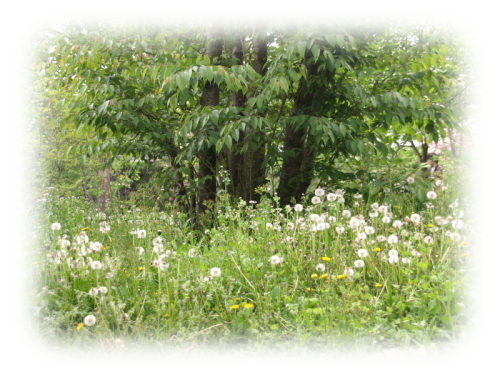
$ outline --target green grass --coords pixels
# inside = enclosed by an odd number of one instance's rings
[[[345,202],[323,200],[321,204],[304,203],[304,211],[296,212],[293,207],[275,208],[273,200],[264,200],[259,206],[244,204],[230,205],[228,197],[221,193],[218,203],[209,212],[215,219],[216,224],[199,236],[190,229],[186,215],[149,209],[114,207],[107,218],[81,199],[47,196],[41,211],[37,251],[39,258],[33,270],[38,281],[35,300],[41,334],[48,339],[58,339],[69,345],[91,345],[96,341],[120,339],[124,341],[169,343],[173,345],[264,345],[272,342],[278,345],[358,347],[384,347],[398,345],[426,344],[457,339],[466,322],[460,308],[467,282],[465,272],[470,226],[460,200],[455,208],[453,193],[436,186],[437,200],[419,202],[407,183],[400,191],[369,197],[369,203],[387,203],[387,210],[392,216],[390,223],[383,223],[384,212],[377,211],[378,217],[370,217],[376,210],[361,198],[345,195]],[[343,210],[349,210],[352,217],[360,214],[375,231],[362,241],[356,240],[358,233],[365,233],[364,228],[352,229],[349,225],[351,219],[343,217]],[[76,239],[83,229],[90,242],[101,242],[101,251],[91,251],[89,242],[79,246]],[[329,228],[313,231],[310,214],[322,215]],[[397,235],[399,241],[392,245],[377,236]],[[94,326],[81,325],[88,314],[97,317]],[[107,287],[107,293],[90,296],[90,288]],[[388,261],[390,250],[398,250],[398,262],[393,264]],[[416,213],[422,217],[417,224],[404,219]],[[160,238],[163,248],[154,253],[153,241]],[[145,239],[129,233],[137,229],[146,231]],[[90,263],[97,260],[103,263],[102,269],[91,269]],[[102,220],[110,225],[110,232],[99,231]],[[60,239],[65,234],[71,246],[61,247]],[[52,231],[49,226],[56,221],[62,225],[61,230]],[[210,277],[211,268],[220,268],[221,276]],[[359,258],[358,249],[367,249],[368,257]],[[270,260],[274,255],[284,260],[273,265]],[[364,267],[354,268],[354,261],[364,260]],[[438,223],[437,216],[448,218],[447,224]],[[450,238],[449,232],[461,234],[459,240]],[[403,223],[401,229],[392,226],[396,219]],[[158,260],[165,263],[163,268],[154,265]],[[341,226],[345,229],[341,235],[336,230]],[[456,229],[458,219],[464,227]],[[146,250],[140,255],[139,246]],[[431,208],[422,203],[433,203]]]

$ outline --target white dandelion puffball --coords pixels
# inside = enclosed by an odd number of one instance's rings
[[[411,184],[415,182],[415,179],[413,177],[409,177],[406,179],[409,184]]]
[[[378,211],[373,212],[369,213],[369,217],[372,218],[378,217],[379,214]]]
[[[354,262],[354,266],[357,268],[364,267],[365,264],[363,260],[359,259]]]
[[[384,190],[383,191],[386,193],[390,193],[391,189],[390,191],[390,188],[386,187],[382,189]]]
[[[288,224],[287,222],[287,229],[292,230],[295,228],[295,224],[293,222],[289,222]]]
[[[90,246],[91,250],[95,252],[99,252],[102,249],[103,245],[99,242],[91,242]]]
[[[137,233],[137,237],[140,238],[145,238],[146,236],[146,231],[144,230],[138,230]]]
[[[365,240],[367,237],[368,236],[364,233],[359,233],[357,236],[358,239],[361,240]]]
[[[461,238],[461,235],[458,233],[450,233],[449,237],[454,241],[456,242],[460,242]]]
[[[311,201],[313,204],[317,204],[321,203],[321,199],[317,196],[314,196],[311,200]]]
[[[339,203],[344,203],[345,201],[345,199],[343,197],[339,197],[338,200]]]
[[[395,220],[392,225],[393,225],[394,228],[398,228],[398,229],[402,227],[403,224],[402,223],[400,220]]]
[[[343,226],[338,226],[335,228],[337,233],[340,234],[344,233],[345,229]]]
[[[379,212],[384,213],[388,212],[388,206],[384,204],[385,205],[380,206],[378,209]]]
[[[410,264],[411,261],[410,258],[405,257],[401,259],[401,262],[404,264]]]
[[[280,257],[275,255],[276,256],[272,256],[269,260],[272,265],[276,265],[280,263]]]
[[[395,235],[391,235],[387,238],[387,242],[390,244],[394,244],[398,242],[398,237]]]
[[[316,225],[316,229],[318,230],[322,230],[326,229],[326,227],[325,223],[319,223]]]
[[[362,198],[362,194],[358,193],[356,195],[355,193],[353,197],[356,199],[358,199]]]
[[[353,217],[350,219],[349,226],[352,229],[357,229],[359,227],[360,223],[359,219],[355,218],[357,217]]]
[[[369,206],[374,210],[377,210],[379,206],[378,203],[374,203]]]
[[[325,195],[325,191],[323,189],[319,188],[315,190],[315,195],[318,197],[324,196]]]
[[[84,324],[87,326],[92,326],[96,324],[96,317],[93,315],[89,315],[84,318]]]
[[[456,229],[462,229],[463,227],[463,221],[461,220],[452,220],[451,223],[453,228]]]
[[[136,247],[137,252],[138,250],[139,255],[145,254],[143,253],[145,252],[144,248],[140,247]]]
[[[359,249],[357,253],[359,257],[364,258],[368,256],[368,251],[365,249]]]
[[[435,199],[437,198],[437,194],[433,191],[429,191],[427,194],[427,198],[430,199]]]
[[[92,261],[90,265],[92,269],[97,270],[102,268],[102,263],[99,261]]]
[[[213,277],[219,277],[221,275],[221,271],[220,268],[215,267],[210,270],[210,275]]]
[[[106,222],[101,222],[100,225],[100,231],[104,233],[105,233],[109,231],[110,231],[110,225]]]
[[[366,227],[365,228],[365,232],[367,235],[371,235],[375,233],[375,229],[373,227],[369,226],[368,226]]]
[[[384,242],[388,239],[384,236],[382,235],[378,235],[380,236],[377,236],[377,241],[380,242]]]
[[[390,257],[393,256],[398,256],[398,251],[394,249],[393,249],[389,251],[388,254]]]
[[[319,264],[317,264],[316,267],[316,271],[320,272],[324,272],[325,270],[325,265],[321,263]]]
[[[355,271],[353,269],[349,268],[348,268],[344,270],[344,274],[348,277],[352,277],[354,275]]]
[[[266,229],[272,229],[273,225],[270,223],[266,223]]]
[[[432,237],[428,236],[427,235],[424,239],[424,243],[428,244],[432,244],[433,242],[433,241]]]
[[[163,240],[161,236],[157,236],[159,237],[155,237],[152,241],[153,246],[162,244],[163,242]]]
[[[89,291],[89,295],[93,296],[97,296],[99,292],[99,289],[93,287],[93,289],[92,287]]]
[[[398,262],[399,261],[399,257],[397,256],[390,256],[388,260],[390,262],[388,263],[394,264]]]
[[[401,233],[402,236],[408,236],[409,234],[410,233],[406,230],[402,230]]]
[[[382,222],[386,224],[390,223],[391,221],[390,217],[386,216],[385,215],[382,219]]]
[[[303,206],[300,204],[296,204],[294,207],[295,211],[298,212],[302,212],[303,210]]]
[[[335,201],[337,197],[337,195],[333,193],[330,193],[326,195],[327,200],[330,201]]]
[[[107,287],[103,286],[102,286],[98,288],[99,292],[102,294],[107,294],[108,290]]]
[[[195,248],[191,248],[187,253],[188,257],[193,258],[197,255],[196,249]]]
[[[421,219],[420,215],[419,215],[415,213],[410,216],[411,223],[412,222],[416,224],[420,223],[420,219]]]
[[[311,214],[309,217],[310,220],[314,222],[319,222],[319,217],[320,219],[319,215],[315,214]]]
[[[61,228],[61,224],[56,222],[52,224],[51,225],[51,230],[55,231],[56,230],[60,230]]]
[[[328,221],[329,221],[333,223],[337,222],[336,221],[336,217],[334,216],[330,216],[328,217]]]
[[[345,218],[350,218],[351,216],[351,212],[349,210],[345,210],[342,212],[342,216]]]

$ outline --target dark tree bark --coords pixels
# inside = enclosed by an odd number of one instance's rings
[[[111,178],[110,169],[111,168],[107,167],[103,170],[98,170],[98,174],[101,179],[101,187],[103,191],[104,192],[100,195],[99,200],[100,208],[101,212],[105,212],[106,208],[106,205],[109,200],[111,200],[111,187],[110,182]],[[107,159],[103,159],[102,162],[105,163]]]
[[[245,141],[248,146],[247,150],[243,153],[243,182],[244,186],[242,198],[247,202],[251,200],[259,202],[261,196],[254,191],[258,187],[264,185],[265,181],[265,168],[262,166],[265,158],[265,146],[257,131],[248,125],[244,133]],[[253,67],[256,72],[261,75],[265,75],[265,64],[267,61],[268,50],[267,49],[267,41],[265,37],[262,33],[258,33],[253,44],[254,56]],[[257,147],[254,149],[254,144]]]
[[[227,151],[228,159],[228,165],[231,181],[230,192],[232,196],[245,197],[244,189],[246,188],[244,178],[243,156],[240,151],[244,141],[244,134],[241,134],[239,140],[234,145],[233,149]],[[235,45],[232,52],[232,58],[236,60],[236,65],[241,65],[244,61],[243,36],[239,35],[235,39]],[[240,91],[232,93],[232,101],[234,107],[244,107],[247,99],[241,90]]]
[[[302,128],[296,129],[289,123],[285,126],[284,152],[285,154],[278,187],[277,192],[280,199],[280,204],[284,205],[292,203],[293,198],[298,203],[309,186],[313,177],[314,158],[315,156],[314,140],[308,135],[306,129]],[[290,117],[301,115],[317,115],[317,102],[324,93],[328,85],[329,74],[325,68],[319,75],[318,70],[319,63],[312,60],[310,51],[307,51],[305,58],[310,61],[307,65],[308,75],[307,79],[302,79],[298,88]]]
[[[205,201],[215,201],[216,195],[216,153],[215,146],[212,145],[206,149],[199,152],[199,177],[200,181],[198,195],[198,213],[204,212],[207,207],[202,203]],[[202,107],[213,107],[219,105],[219,88],[216,83],[207,81],[202,92],[201,103]],[[212,63],[222,55],[222,40],[220,32],[214,31],[209,37],[207,42],[206,53]]]

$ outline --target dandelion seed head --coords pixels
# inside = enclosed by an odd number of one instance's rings
[[[342,212],[342,216],[345,218],[350,218],[351,216],[351,212],[349,210],[345,210]]]
[[[101,269],[102,267],[102,263],[99,261],[94,261],[90,263],[91,268],[95,270]]]
[[[215,267],[210,270],[210,276],[215,277],[219,277],[221,274],[221,272],[220,268]]]
[[[364,258],[368,256],[368,251],[365,249],[359,249],[357,253],[359,257]]]
[[[319,188],[315,190],[315,195],[318,197],[324,196],[325,195],[325,191],[323,189]]]
[[[321,263],[317,264],[315,268],[316,268],[316,271],[320,272],[324,272],[325,268],[325,265]]]
[[[337,195],[333,193],[330,193],[326,195],[327,200],[330,201],[335,201],[337,197]]]
[[[87,315],[84,319],[84,324],[87,326],[92,326],[96,324],[96,317],[93,315]]]
[[[321,199],[317,196],[314,196],[311,200],[311,201],[313,204],[317,204],[321,203]]]
[[[437,198],[437,194],[433,191],[429,191],[427,194],[427,198],[430,199],[435,199]]]
[[[61,228],[61,224],[57,222],[56,222],[52,224],[51,225],[51,230],[53,231],[62,229]]]
[[[354,267],[358,268],[363,267],[364,267],[365,264],[363,260],[359,259],[354,262]]]
[[[303,206],[300,204],[296,204],[294,207],[295,211],[298,212],[302,212],[303,210]]]

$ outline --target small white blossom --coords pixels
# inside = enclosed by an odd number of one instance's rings
[[[409,184],[413,184],[415,181],[416,180],[412,177],[409,177],[406,179]]]
[[[318,197],[324,196],[325,195],[325,191],[323,189],[319,188],[315,190],[315,195]]]
[[[392,225],[393,225],[394,228],[398,228],[398,229],[402,227],[403,223],[399,220],[395,220]]]
[[[433,191],[429,191],[427,194],[427,198],[430,199],[435,199],[437,198],[437,194]]]
[[[311,200],[311,201],[313,204],[317,204],[321,203],[321,199],[317,196],[314,196]]]
[[[92,326],[96,324],[96,317],[93,315],[87,315],[84,319],[84,324],[87,326]]]
[[[107,287],[103,286],[102,286],[98,288],[99,292],[102,294],[107,294],[108,290]]]
[[[345,210],[342,212],[342,216],[345,218],[347,218],[351,217],[351,212],[349,210]]]
[[[55,231],[56,230],[60,230],[61,228],[61,224],[56,222],[52,224],[51,225],[51,230]]]
[[[345,229],[343,226],[338,226],[335,228],[337,233],[340,234],[344,233]]]
[[[294,207],[295,211],[297,212],[301,212],[303,210],[303,206],[300,204],[296,204]]]
[[[90,265],[92,269],[97,270],[102,268],[102,263],[99,261],[92,261]]]
[[[138,230],[137,233],[137,237],[140,238],[145,238],[146,236],[146,231],[144,230]]]
[[[326,197],[328,201],[335,201],[337,197],[337,195],[333,193],[328,193]]]
[[[424,243],[428,244],[432,244],[433,240],[432,237],[428,236],[427,235],[424,239]]]
[[[93,296],[97,296],[99,292],[100,291],[96,288],[91,288],[89,291],[89,295]]]
[[[386,216],[385,215],[382,219],[382,222],[386,224],[390,223],[391,221],[390,217]]]
[[[365,249],[359,249],[357,253],[359,257],[364,258],[368,256],[368,251]]]
[[[391,235],[387,238],[387,242],[390,244],[394,244],[398,242],[398,237],[395,235]]]
[[[354,262],[354,266],[357,268],[364,267],[364,265],[365,265],[363,260],[359,259]]]
[[[324,272],[325,270],[325,265],[321,263],[319,264],[317,264],[316,267],[316,271],[320,272]]]
[[[221,271],[220,268],[215,267],[210,270],[210,275],[213,277],[219,277],[221,275]]]
[[[370,226],[366,226],[365,228],[365,232],[367,235],[371,235],[375,233],[375,228],[374,228]]]

